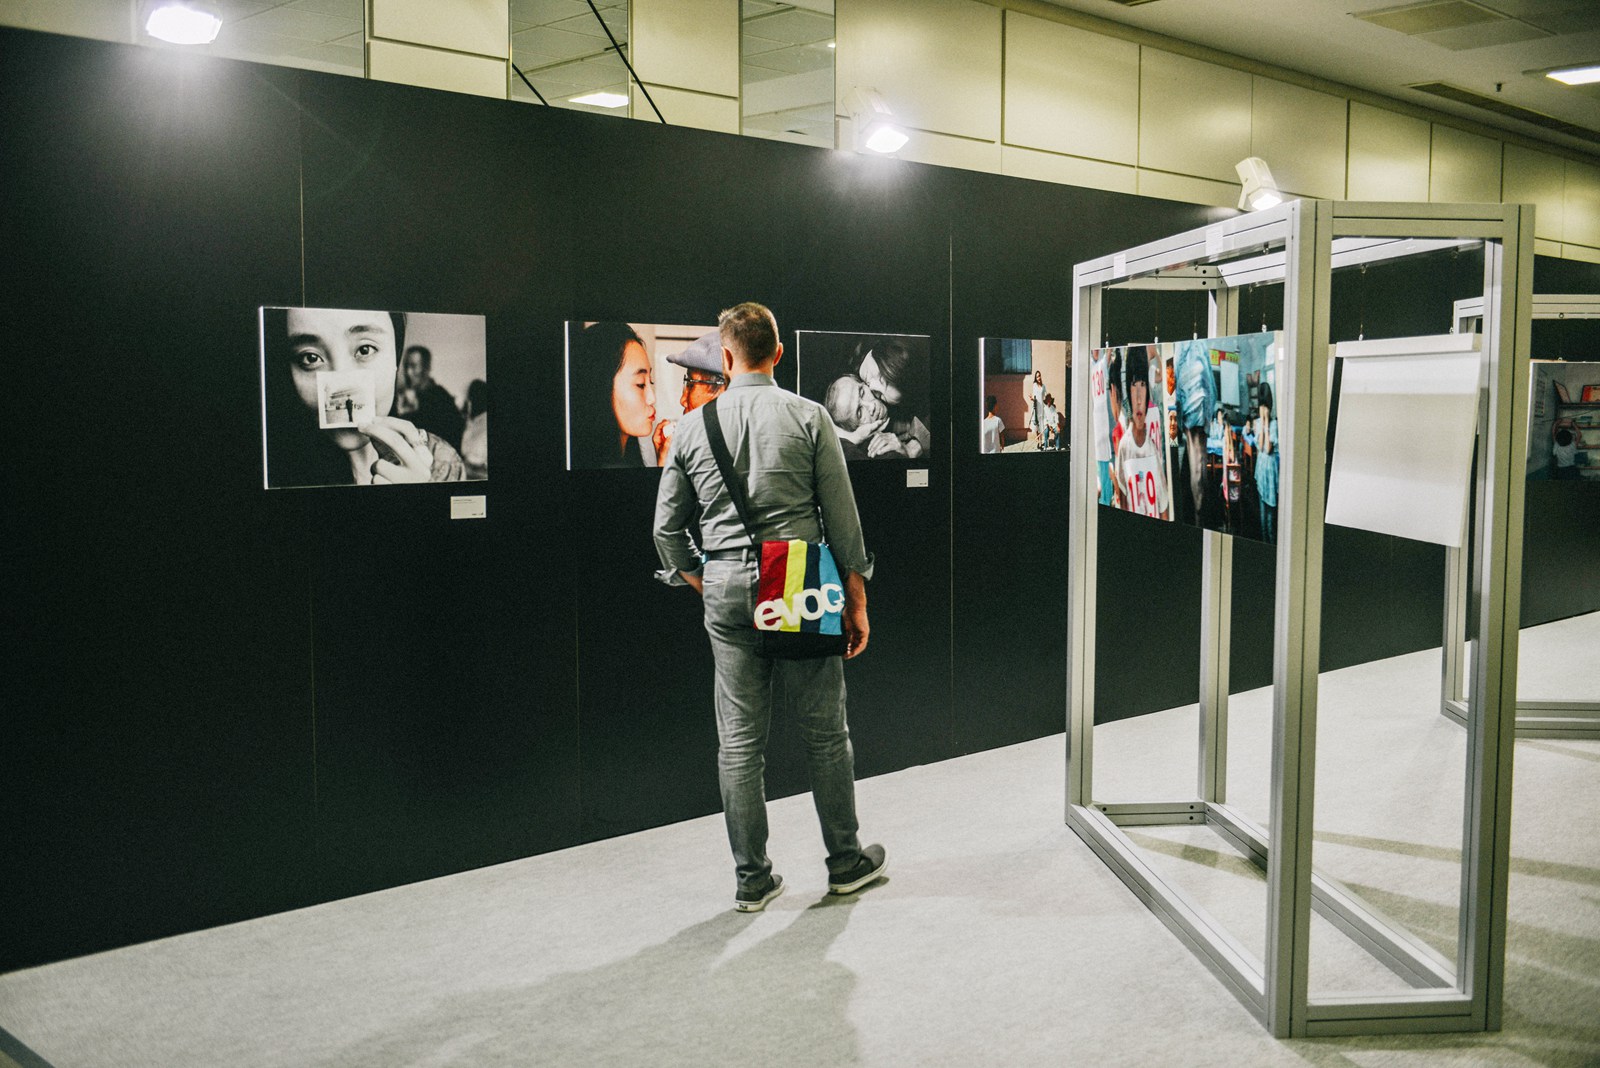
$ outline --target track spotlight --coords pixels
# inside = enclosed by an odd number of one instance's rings
[[[1237,163],[1236,170],[1243,185],[1239,205],[1239,209],[1262,210],[1276,206],[1284,199],[1277,186],[1266,162],[1259,157],[1249,157]]]
[[[208,44],[216,39],[223,21],[209,5],[185,0],[165,0],[150,5],[145,25],[146,33],[160,40],[177,44]]]
[[[882,154],[894,154],[908,142],[910,136],[894,122],[893,112],[875,89],[857,87],[845,99],[846,110],[852,121],[856,149]]]

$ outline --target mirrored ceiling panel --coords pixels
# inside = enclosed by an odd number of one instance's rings
[[[747,135],[833,148],[835,140],[834,0],[797,0],[787,3],[770,0],[742,0],[741,78],[742,132]]]
[[[617,48],[627,49],[629,33],[629,5],[627,0],[596,0],[593,10],[585,0],[511,0],[512,61],[522,76],[512,75],[512,99],[538,103],[534,91],[552,106],[623,116],[630,114],[628,70]]]

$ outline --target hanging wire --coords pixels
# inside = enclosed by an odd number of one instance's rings
[[[523,71],[513,63],[512,68],[542,105],[550,106],[548,102],[531,82]]]
[[[1363,264],[1359,267],[1358,286],[1358,341],[1364,340],[1364,330],[1366,306],[1366,291],[1367,265]]]
[[[622,60],[633,82],[638,86],[660,122],[665,125],[665,120],[648,91],[632,67],[625,52],[621,48],[611,31],[592,0],[588,0],[588,6],[610,41],[613,49]]]

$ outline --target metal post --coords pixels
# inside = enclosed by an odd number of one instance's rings
[[[1478,630],[1468,687],[1468,738],[1460,979],[1472,998],[1475,1024],[1493,1030],[1501,1026],[1510,830],[1512,752],[1515,728],[1526,444],[1517,416],[1527,408],[1527,357],[1532,321],[1525,299],[1532,289],[1532,256],[1522,254],[1533,247],[1533,208],[1513,206],[1506,208],[1506,225],[1518,238],[1486,245],[1484,358],[1488,372],[1488,420],[1483,429],[1478,469],[1472,581],[1478,602]]]
[[[1096,469],[1090,410],[1089,354],[1099,341],[1103,295],[1100,286],[1075,285],[1077,304],[1074,310],[1074,358],[1071,363],[1072,385],[1072,441],[1069,475],[1069,509],[1066,744],[1068,773],[1066,807],[1092,803],[1092,740],[1094,720],[1094,666],[1097,569],[1098,473]]]
[[[1312,900],[1312,844],[1325,484],[1323,463],[1327,412],[1327,376],[1333,204],[1301,201],[1291,219],[1286,248],[1285,334],[1292,357],[1279,365],[1281,467],[1274,648],[1273,762],[1270,797],[1266,978],[1267,1026],[1276,1037],[1305,1035]]]
[[[1220,804],[1226,801],[1227,743],[1230,654],[1231,649],[1232,537],[1207,529],[1203,534],[1201,609],[1198,794],[1202,800]]]

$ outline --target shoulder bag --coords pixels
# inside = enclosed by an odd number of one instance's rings
[[[701,408],[710,447],[730,497],[753,545],[760,548],[758,595],[751,623],[761,636],[757,653],[771,659],[812,659],[843,655],[847,647],[843,627],[844,587],[834,558],[826,543],[801,540],[756,541],[745,485],[738,477],[712,400]]]

